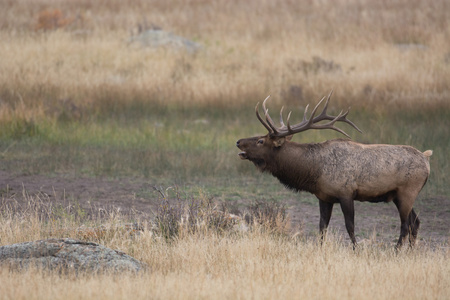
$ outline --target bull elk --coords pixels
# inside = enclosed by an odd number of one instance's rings
[[[270,173],[287,187],[296,191],[306,191],[312,193],[319,199],[320,215],[320,234],[323,241],[330,220],[334,203],[339,203],[344,215],[346,229],[355,248],[357,244],[354,232],[354,201],[385,202],[393,201],[399,212],[401,223],[400,236],[395,249],[399,249],[408,234],[410,246],[414,246],[420,223],[419,219],[413,208],[414,201],[426,182],[430,172],[429,158],[432,154],[431,150],[422,152],[408,145],[363,144],[346,139],[329,140],[321,143],[311,143],[301,144],[290,141],[293,135],[309,129],[332,129],[350,138],[348,134],[334,125],[338,122],[347,123],[355,129],[362,132],[354,123],[347,119],[349,111],[341,112],[336,116],[327,115],[327,110],[331,94],[330,93],[320,114],[316,116],[316,111],[325,99],[325,97],[316,105],[308,119],[307,116],[308,105],[304,112],[303,120],[298,124],[290,125],[291,112],[288,115],[286,125],[283,119],[283,107],[280,112],[280,127],[277,127],[266,109],[267,96],[262,105],[265,119],[260,116],[258,103],[255,108],[257,118],[268,131],[267,135],[237,140],[237,146],[241,151],[239,155],[241,159],[251,161],[260,171]]]

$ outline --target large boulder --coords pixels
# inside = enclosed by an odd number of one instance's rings
[[[18,269],[22,269],[30,267],[44,268],[48,270],[69,271],[81,272],[85,271],[90,272],[96,272],[103,271],[116,273],[125,271],[134,272],[138,272],[146,268],[145,264],[129,256],[122,252],[105,247],[96,243],[82,241],[69,238],[51,239],[20,243],[11,245],[7,245],[0,247],[0,265]]]

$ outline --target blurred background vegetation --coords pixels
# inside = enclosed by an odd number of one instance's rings
[[[351,105],[350,118],[363,130],[364,134],[342,127],[357,141],[368,143],[409,144],[422,151],[432,149],[431,165],[432,173],[426,188],[426,195],[450,195],[448,182],[450,130],[450,0],[437,0],[432,2],[415,0],[374,1],[366,0],[320,1],[232,1],[228,0],[156,1],[20,0],[0,0],[0,163],[0,169],[11,173],[56,176],[130,177],[147,178],[150,183],[199,186],[214,194],[232,195],[238,191],[254,193],[276,186],[275,179],[257,173],[253,165],[237,158],[236,139],[266,133],[254,114],[254,106],[268,95],[273,95],[269,104],[272,113],[277,113],[281,106],[293,111],[292,120],[300,119],[306,104],[314,104],[334,89],[330,110],[335,114]],[[193,52],[177,47],[151,47],[138,42],[143,33],[159,28],[196,43],[200,47]],[[296,142],[318,142],[341,136],[337,132],[311,131],[294,137]]]

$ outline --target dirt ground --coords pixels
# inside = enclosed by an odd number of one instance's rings
[[[145,218],[152,218],[157,208],[160,197],[157,191],[153,190],[152,183],[143,179],[117,180],[94,178],[51,177],[40,175],[14,175],[0,170],[0,209],[7,204],[13,204],[17,207],[25,207],[30,199],[39,199],[66,206],[75,204],[87,210],[118,209],[125,214],[133,213]],[[355,232],[360,243],[375,243],[395,245],[399,234],[400,223],[396,207],[391,203],[379,203],[375,204],[355,202]],[[415,205],[415,209],[421,219],[421,227],[419,231],[419,244],[447,248],[450,240],[450,198],[441,196],[420,195]],[[299,232],[307,237],[317,237],[319,219],[318,201],[298,201],[303,196],[292,193],[292,196],[285,200],[292,223],[291,227],[293,232]],[[344,242],[350,242],[345,229],[343,216],[338,205],[335,205],[329,229],[342,238]],[[252,199],[242,199],[241,206],[250,205]]]

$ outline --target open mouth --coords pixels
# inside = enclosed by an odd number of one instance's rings
[[[245,151],[241,152],[238,154],[241,159],[243,160],[248,159],[248,158]]]

